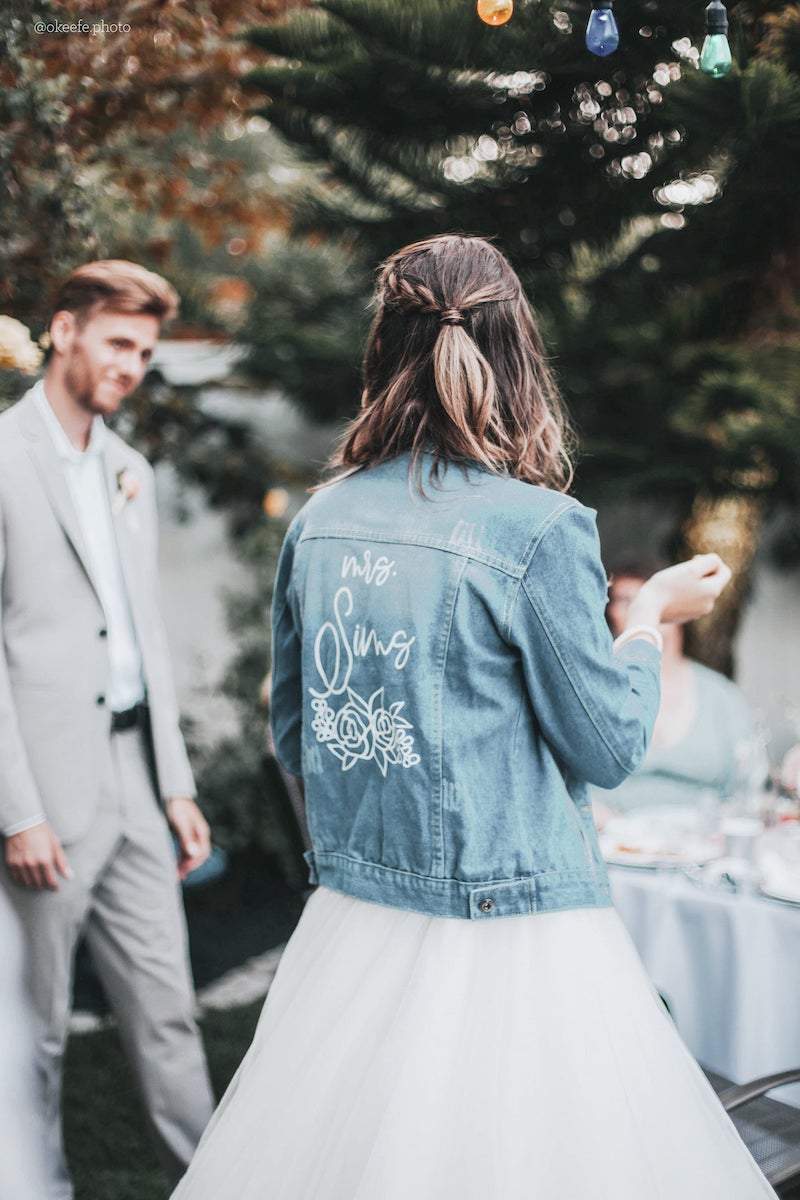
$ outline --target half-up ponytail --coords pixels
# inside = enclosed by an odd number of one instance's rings
[[[439,399],[445,412],[471,452],[465,456],[490,467],[494,465],[494,460],[487,450],[485,436],[496,409],[496,386],[493,369],[463,325],[443,321],[434,346],[433,355],[433,370],[434,382]]]
[[[361,411],[348,428],[329,465],[340,472],[370,467],[408,451],[416,467],[425,451],[433,451],[435,472],[441,464],[475,462],[495,472],[565,491],[573,476],[566,443],[568,431],[557,388],[547,367],[543,347],[518,279],[503,254],[483,239],[445,236],[414,244],[390,257],[380,271],[376,295],[377,309],[365,355]]]

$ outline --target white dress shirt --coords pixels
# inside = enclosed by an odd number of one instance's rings
[[[64,467],[66,479],[88,555],[90,569],[106,618],[109,667],[106,701],[111,711],[124,711],[143,701],[145,694],[141,657],[136,638],[116,540],[102,448],[107,431],[101,416],[95,416],[87,449],[81,452],[72,445],[46,398],[44,386],[41,382],[34,389],[34,398]]]

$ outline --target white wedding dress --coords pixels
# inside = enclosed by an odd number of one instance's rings
[[[774,1196],[670,1022],[614,909],[583,909],[481,922],[428,917],[319,890],[312,896],[282,959],[250,1050],[215,1115],[174,1200],[751,1200]]]

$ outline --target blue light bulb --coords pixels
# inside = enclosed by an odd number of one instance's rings
[[[596,56],[603,57],[610,55],[619,47],[619,33],[612,9],[612,0],[600,0],[599,4],[595,1],[590,16],[586,31],[586,48]]]

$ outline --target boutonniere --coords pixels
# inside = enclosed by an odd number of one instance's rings
[[[140,485],[136,476],[129,469],[125,468],[116,473],[117,491],[112,504],[112,512],[114,516],[119,515],[128,503],[136,498],[140,489]]]

